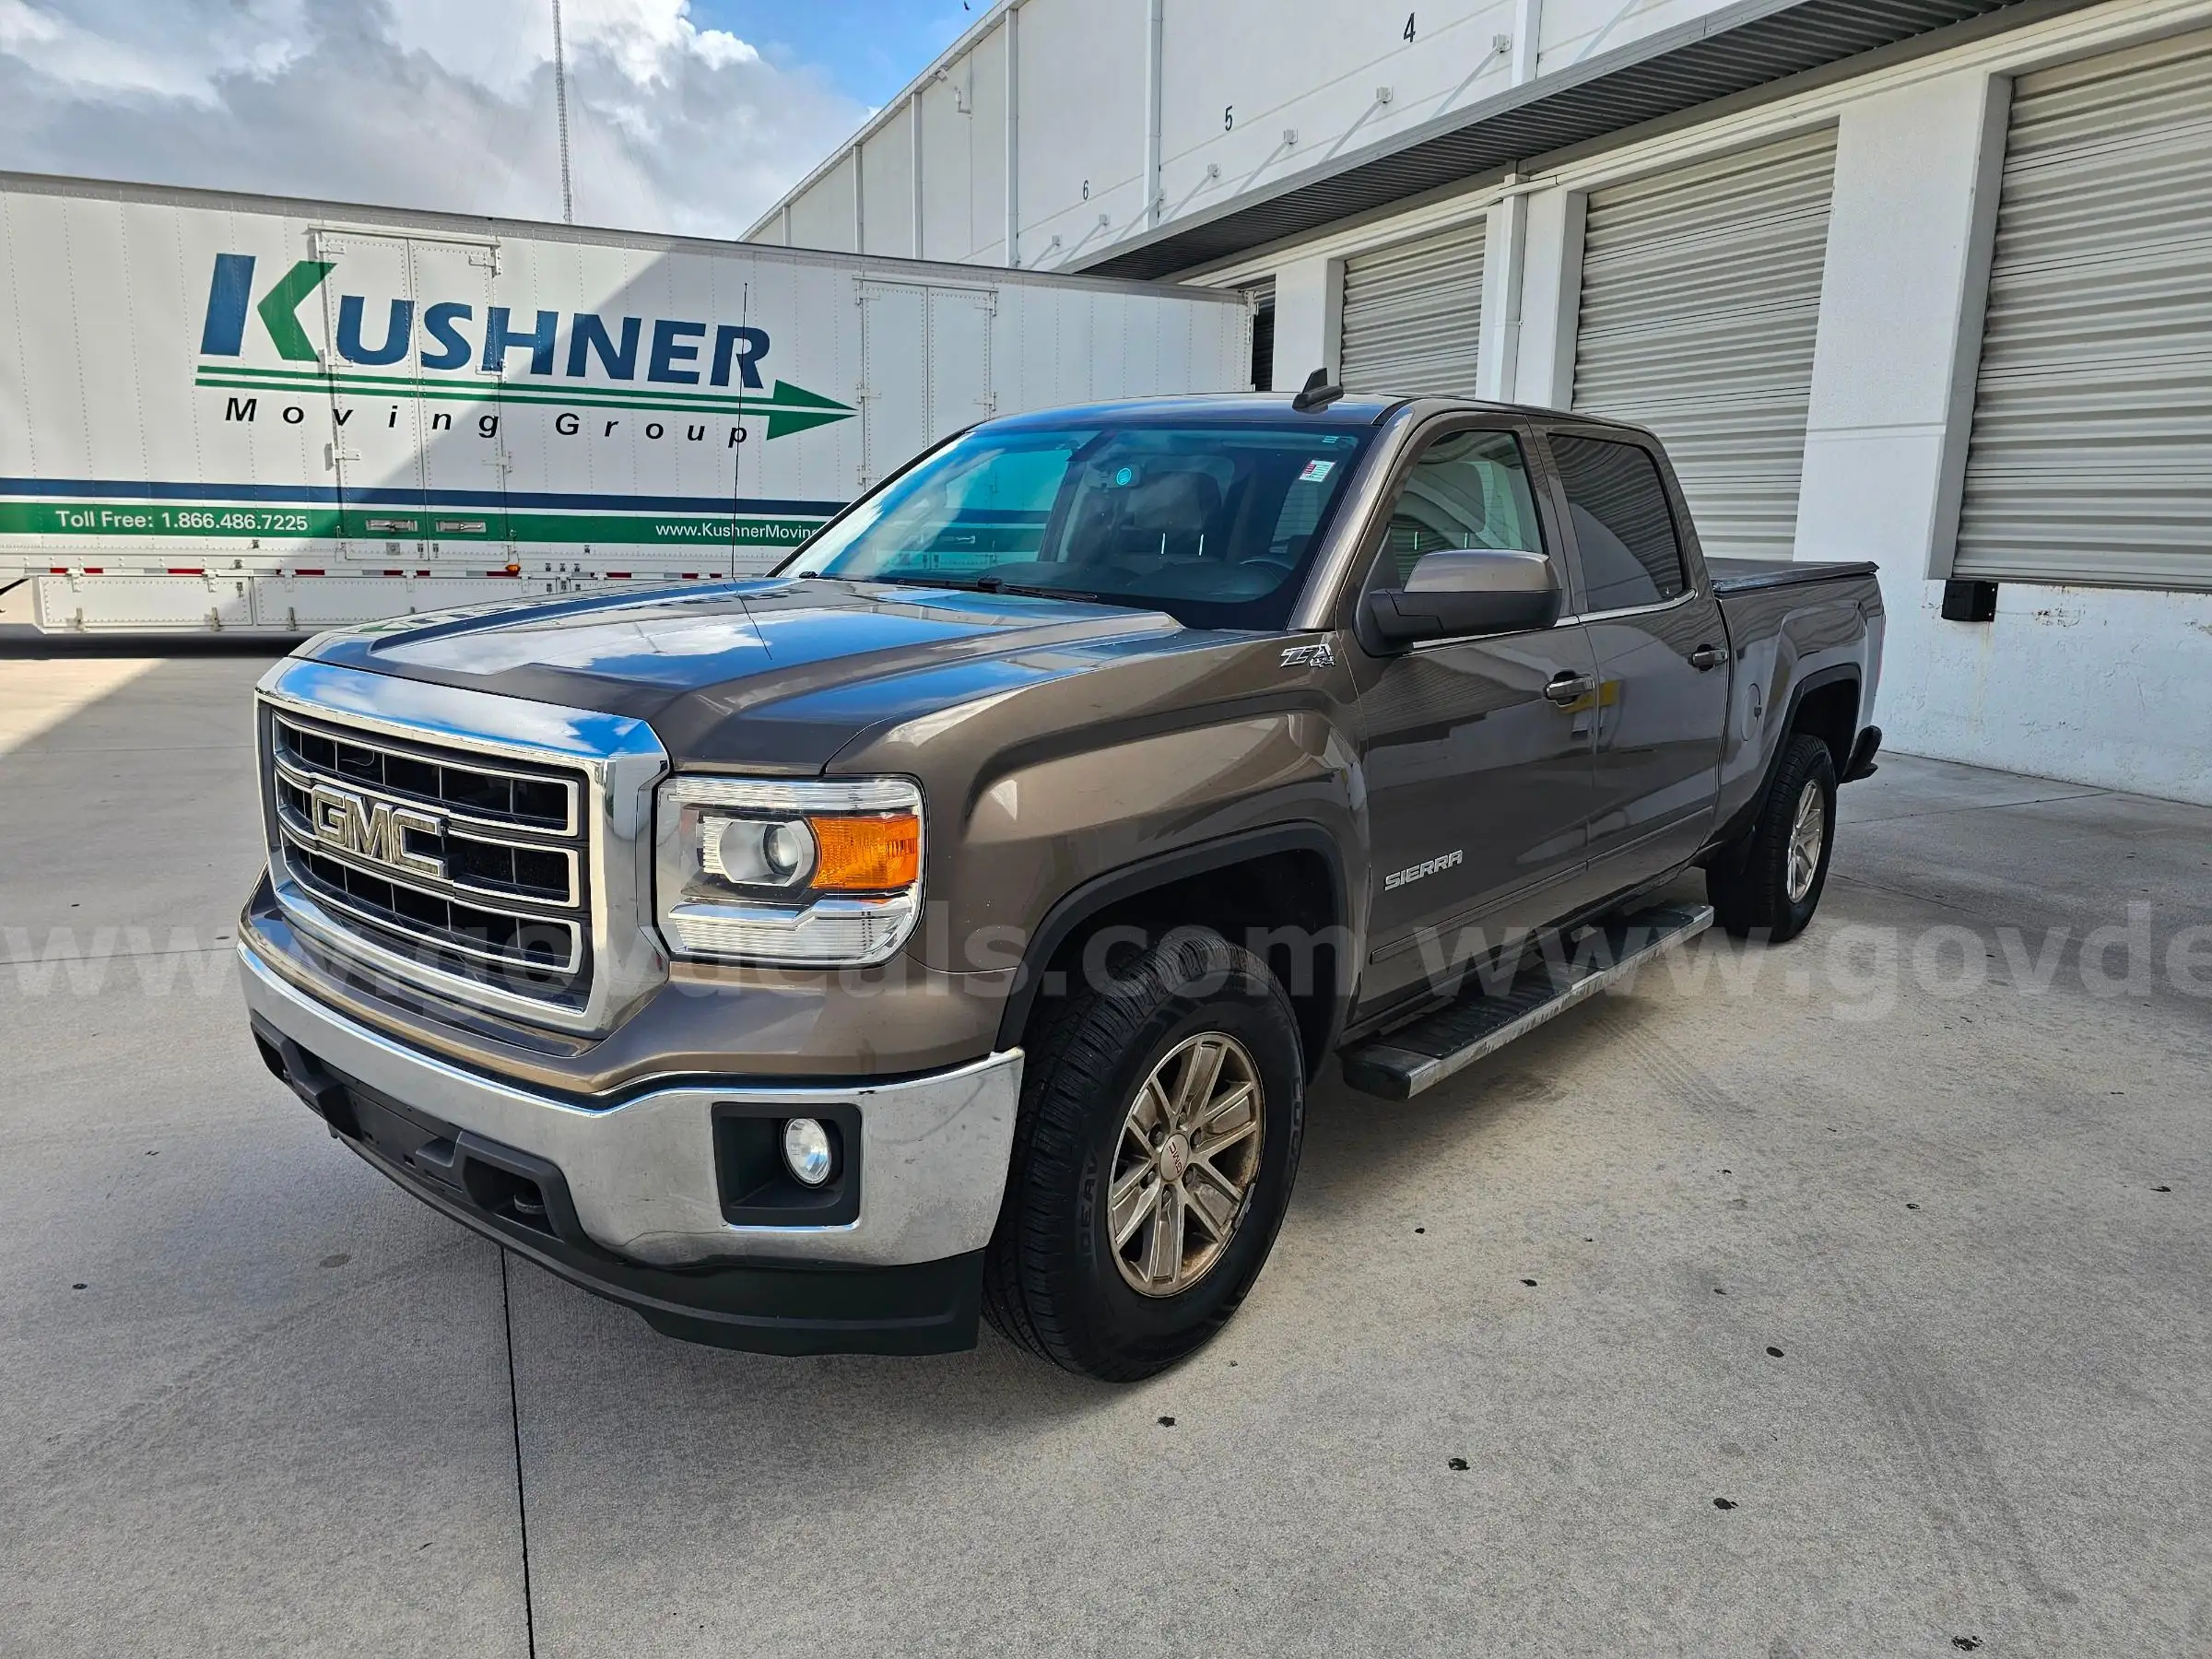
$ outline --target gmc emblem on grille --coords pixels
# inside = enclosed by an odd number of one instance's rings
[[[409,831],[442,839],[443,822],[431,813],[380,801],[371,802],[353,792],[317,782],[311,793],[313,829],[318,838],[335,848],[392,869],[441,880],[447,876],[442,859],[410,850],[406,841]]]

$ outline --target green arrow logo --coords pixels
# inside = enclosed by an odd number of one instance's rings
[[[296,264],[262,299],[256,309],[280,356],[288,360],[316,361],[318,353],[295,314],[300,304],[322,284],[335,265],[335,262],[303,260]]]
[[[854,412],[851,407],[779,379],[775,382],[768,406],[767,439],[771,440],[850,418]]]

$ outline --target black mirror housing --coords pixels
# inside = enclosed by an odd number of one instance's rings
[[[1547,628],[1559,618],[1559,595],[1500,594],[1418,594],[1400,590],[1382,590],[1370,594],[1370,618],[1382,640],[1397,646],[1433,639],[1496,635]]]
[[[1425,556],[1416,564],[1404,587],[1371,591],[1363,622],[1385,646],[1401,647],[1427,640],[1502,634],[1548,627],[1558,620],[1563,599],[1543,555],[1518,551],[1470,549],[1443,551]]]

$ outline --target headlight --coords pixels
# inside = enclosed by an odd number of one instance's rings
[[[816,967],[864,966],[882,962],[903,946],[920,912],[923,805],[918,788],[901,778],[795,782],[679,775],[664,782],[657,794],[656,885],[660,923],[673,953],[684,957]]]

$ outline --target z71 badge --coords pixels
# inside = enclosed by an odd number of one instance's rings
[[[1335,666],[1335,659],[1330,643],[1324,640],[1317,642],[1287,647],[1281,652],[1280,665],[1285,667],[1302,666],[1320,669]]]

